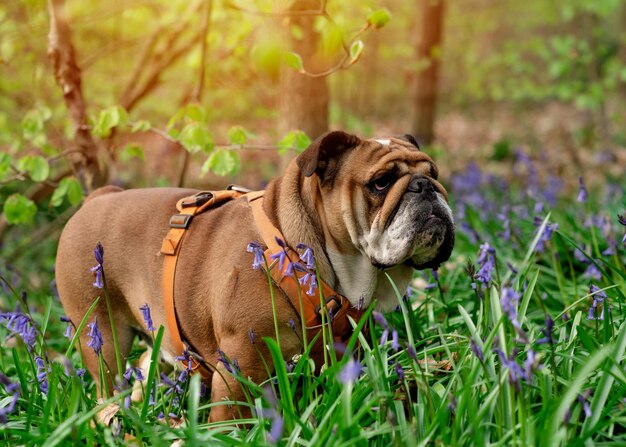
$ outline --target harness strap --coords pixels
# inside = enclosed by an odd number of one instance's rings
[[[281,270],[277,260],[269,265],[271,279],[285,294],[294,308],[304,320],[309,341],[321,330],[323,324],[330,324],[335,341],[346,341],[353,331],[347,316],[358,322],[363,312],[353,307],[347,299],[335,291],[324,281],[318,278],[318,291],[311,297],[304,291],[300,281],[307,274],[289,266],[298,259],[298,254],[289,247],[281,248],[276,239],[284,240],[283,236],[270,220],[263,209],[263,201],[264,191],[251,192],[242,188],[232,186],[223,191],[205,191],[180,199],[176,206],[179,213],[172,216],[169,223],[170,229],[162,243],[161,252],[164,256],[162,283],[164,309],[172,343],[177,354],[181,355],[188,350],[185,342],[181,336],[176,316],[174,295],[176,269],[181,245],[187,230],[194,216],[245,194],[261,239],[267,247],[264,253],[265,257],[269,262],[271,256],[285,250],[288,255]],[[198,372],[207,380],[213,372],[199,356],[190,353],[189,365],[184,359],[182,364]],[[321,358],[324,348],[320,339],[313,351],[314,358]],[[288,269],[293,272],[293,276],[285,274]],[[322,298],[326,312],[322,312]]]
[[[174,297],[176,268],[180,251],[180,247],[187,230],[194,216],[212,207],[218,206],[228,201],[243,195],[244,191],[237,189],[228,189],[230,190],[212,192],[208,191],[200,192],[192,196],[179,200],[176,206],[179,213],[172,216],[169,223],[170,229],[162,243],[161,252],[164,256],[162,282],[164,309],[172,343],[177,355],[181,355],[188,349],[181,337],[176,315]],[[203,378],[209,378],[212,372],[197,359],[190,356],[191,371],[199,371]],[[190,366],[183,361],[186,367]]]
[[[245,195],[251,207],[254,220],[262,240],[268,248],[264,251],[264,256],[269,261],[271,256],[284,250],[288,253],[281,271],[277,260],[270,265],[270,274],[275,284],[280,287],[304,320],[309,340],[313,338],[321,328],[323,323],[319,290],[326,306],[326,324],[331,319],[332,332],[336,341],[345,341],[352,334],[352,328],[348,319],[348,314],[357,322],[362,312],[353,307],[347,299],[335,291],[323,280],[318,279],[318,290],[314,296],[309,296],[303,289],[299,281],[306,274],[290,267],[290,264],[298,260],[298,254],[289,247],[282,248],[275,239],[285,240],[280,231],[273,225],[263,208],[263,200],[264,190]],[[289,276],[284,273],[288,271],[293,272],[293,276]]]

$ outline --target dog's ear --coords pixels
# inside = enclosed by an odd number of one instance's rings
[[[404,134],[404,135],[399,137],[399,138],[408,142],[415,146],[418,149],[420,149],[420,147],[415,137],[409,134]]]
[[[296,160],[298,167],[307,178],[316,173],[322,182],[328,179],[332,172],[332,167],[337,165],[331,162],[337,161],[339,156],[358,145],[361,141],[357,136],[341,131],[331,131],[317,138]]]

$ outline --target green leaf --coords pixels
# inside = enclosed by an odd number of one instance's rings
[[[48,178],[50,170],[49,165],[46,159],[40,156],[29,155],[20,159],[17,166],[19,170],[27,173],[32,180],[36,182],[40,182],[44,181]]]
[[[184,127],[179,136],[179,140],[186,150],[192,153],[196,153],[202,151],[208,152],[212,150],[214,145],[212,135],[204,125],[197,122],[192,122]]]
[[[368,17],[368,23],[372,25],[376,30],[386,25],[391,19],[391,14],[386,8],[382,8],[372,12]]]
[[[296,153],[300,153],[304,151],[311,143],[310,139],[303,131],[295,130],[297,131],[292,131],[287,134],[278,142],[279,152],[282,156],[290,150],[294,150]]]
[[[132,143],[125,146],[119,153],[119,157],[120,161],[124,162],[128,162],[134,159],[145,160],[144,151],[142,147],[134,143]]]
[[[283,56],[286,64],[290,67],[299,72],[303,72],[303,62],[301,57],[298,53],[292,52],[286,52]]]
[[[244,145],[247,141],[248,136],[248,132],[244,128],[240,126],[232,126],[228,131],[227,135],[229,144],[234,145]]]
[[[358,61],[362,53],[364,48],[364,43],[360,40],[356,40],[358,41],[353,42],[350,48],[350,63],[353,64]]]
[[[37,207],[33,201],[20,194],[14,194],[9,196],[5,202],[3,208],[3,212],[9,224],[25,224],[32,223],[37,211]]]
[[[267,75],[273,79],[278,79],[280,73],[281,63],[284,54],[283,45],[280,41],[275,39],[258,42],[253,48],[251,52],[251,58],[253,65],[258,71]]]
[[[202,106],[198,104],[188,104],[185,110],[185,115],[189,120],[193,122],[193,121],[206,124],[208,121],[206,110]]]
[[[22,121],[22,134],[25,139],[33,143],[34,145],[39,147],[47,143],[47,138],[45,132],[45,123],[51,116],[51,111],[46,107],[42,107],[28,111]]]
[[[136,132],[143,132],[147,131],[152,127],[149,121],[145,120],[140,120],[133,123],[131,128],[131,132],[135,133]]]
[[[122,127],[126,125],[128,121],[128,114],[121,106],[112,106],[102,110],[101,110],[95,125],[92,131],[93,134],[101,138],[106,138],[110,136],[113,128],[118,127]]]
[[[210,171],[221,176],[230,175],[234,175],[238,173],[240,169],[240,158],[238,152],[222,149],[218,149],[212,153],[203,165],[201,171],[203,175]]]
[[[72,177],[68,177],[61,180],[61,181],[53,193],[50,204],[54,207],[58,207],[62,204],[65,197],[67,197],[71,205],[76,206],[83,200],[83,194],[82,187],[76,178]]]
[[[2,180],[6,178],[8,173],[10,172],[11,166],[11,162],[12,160],[9,154],[2,152],[4,153],[0,153],[0,180]]]

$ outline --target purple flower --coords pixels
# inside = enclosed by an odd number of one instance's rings
[[[492,279],[492,273],[495,268],[495,249],[491,247],[489,243],[486,242],[480,246],[478,259],[477,261],[480,267],[478,271],[475,275],[475,279],[487,285]]]
[[[92,348],[97,355],[100,355],[102,348],[104,342],[102,334],[98,326],[97,317],[92,321],[94,322],[87,325],[90,329],[88,335],[90,339],[87,344],[88,347]]]
[[[20,387],[19,383],[12,383],[8,376],[0,372],[0,382],[5,388],[7,394],[11,395],[11,399],[8,404],[0,409],[0,424],[5,424],[7,421],[7,415],[11,413],[15,410],[20,394]]]
[[[279,265],[278,267],[280,272],[281,270],[282,272],[285,261],[286,260],[288,260],[287,253],[284,249],[279,252],[271,255],[270,256],[270,261],[272,262],[276,260],[278,260]]]
[[[546,223],[546,224],[538,240],[536,247],[536,251],[539,253],[543,253],[545,250],[545,244],[550,241],[554,232],[559,228],[558,224],[554,223],[555,224]],[[539,218],[535,218],[534,222],[535,226],[540,227],[543,221]]]
[[[622,226],[626,226],[626,218],[623,216],[625,215],[617,215],[618,221]],[[622,239],[622,244],[625,245],[626,245],[626,231]]]
[[[503,366],[509,370],[509,383],[514,386],[516,391],[521,391],[521,379],[528,383],[532,382],[532,373],[536,370],[540,368],[539,362],[535,352],[531,350],[528,351],[526,360],[523,368],[515,361],[515,352],[512,353],[510,357],[507,357],[502,350],[496,348],[495,351],[499,356]]]
[[[388,323],[387,322],[383,314],[377,311],[372,311],[372,315],[376,323],[380,325],[385,329],[389,329]]]
[[[144,377],[140,368],[133,367],[129,367],[124,373],[123,376],[127,383],[130,383],[130,381],[133,375],[134,375],[136,379],[140,381],[144,380]]]
[[[503,287],[501,294],[501,303],[503,311],[511,322],[516,328],[520,329],[521,325],[517,319],[517,305],[521,296],[519,293],[515,292],[512,288],[508,287]]]
[[[395,352],[399,351],[400,347],[399,341],[398,338],[398,332],[394,329],[392,332],[392,338],[391,347]]]
[[[553,333],[555,323],[552,318],[548,315],[546,315],[545,327],[541,329],[542,334],[543,332],[544,337],[536,341],[537,345],[548,343],[553,346],[554,342]]]
[[[82,368],[80,368],[76,370],[76,376],[80,379],[82,380],[86,372],[86,369]]]
[[[357,304],[357,310],[359,311],[363,310],[365,299],[365,297],[363,296],[361,296],[358,301]]]
[[[47,373],[49,372],[49,368],[47,367],[45,362],[41,356],[35,355],[34,360],[35,358],[35,362],[37,369],[37,379],[39,383],[40,390],[47,395],[48,393],[48,382]]]
[[[248,332],[249,339],[251,344],[255,344],[256,340],[256,336],[254,331],[251,327]]]
[[[399,362],[396,362],[394,366],[395,372],[397,373],[399,380],[403,381],[405,377],[403,368]]]
[[[153,325],[153,321],[151,317],[151,311],[149,306],[147,303],[140,307],[144,321],[146,324],[147,330],[151,331],[155,331],[156,330]]]
[[[594,263],[590,263],[587,268],[583,275],[583,277],[591,279],[600,280],[602,277],[602,273]]]
[[[308,283],[309,287],[307,291],[306,290],[307,295],[312,296],[316,295],[315,294],[315,290],[318,286],[316,277],[315,273],[309,271],[299,279],[299,283],[304,286]]]
[[[604,320],[604,308],[603,303],[607,296],[605,292],[600,289],[596,286],[592,284],[590,287],[589,294],[593,296],[593,301],[591,306],[589,309],[587,318],[590,320]],[[600,308],[600,316],[595,318],[596,309]]]
[[[296,249],[305,251],[300,255],[300,259],[305,263],[307,268],[311,269],[315,269],[315,261],[314,254],[312,248],[302,243],[298,243]]]
[[[94,287],[101,289],[104,287],[103,276],[103,248],[102,244],[98,242],[94,250],[94,256],[98,264],[90,269],[95,277],[95,281],[93,284]]]
[[[296,332],[296,327],[295,322],[293,318],[290,318],[288,322],[289,327],[290,327],[293,332]]]
[[[498,219],[502,222],[503,226],[503,231],[497,234],[505,241],[509,241],[511,239],[511,235],[510,218],[508,214],[508,209],[504,209],[502,212],[497,215]]]
[[[586,202],[588,197],[588,193],[582,177],[579,177],[579,193],[577,197],[577,202],[584,203]]]
[[[479,359],[481,363],[484,363],[484,354],[482,348],[476,343],[474,339],[470,339],[470,344],[471,352]]]
[[[416,361],[417,361],[417,356],[414,347],[407,342],[406,344],[406,348],[405,350],[408,356],[412,359]]]
[[[277,444],[281,437],[283,432],[284,425],[284,421],[282,417],[277,413],[273,417],[269,434],[268,435],[268,439],[269,443],[273,445]]]
[[[351,357],[343,367],[338,375],[339,381],[345,385],[352,383],[357,380],[360,374],[361,370],[361,366],[359,362]]]
[[[168,388],[164,394],[167,395],[175,394],[179,396],[183,394],[184,390],[179,383],[175,382],[164,373],[162,371],[160,375],[162,383]]]
[[[0,321],[2,321],[10,332],[9,337],[16,335],[19,335],[26,345],[29,351],[33,352],[37,337],[37,333],[34,322],[32,321],[30,317],[20,312],[12,312],[0,313]]]
[[[262,246],[257,242],[250,242],[247,247],[247,252],[254,254],[253,265],[252,264],[253,269],[260,269],[264,264],[264,252]]]
[[[231,362],[230,360],[222,350],[218,348],[218,356],[217,360],[223,364],[226,370],[232,374],[237,374],[238,370],[239,370],[238,365],[236,362]]]

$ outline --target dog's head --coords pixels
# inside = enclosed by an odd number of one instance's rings
[[[313,178],[318,183],[320,192],[316,206],[328,232],[326,236],[335,249],[347,253],[354,249],[363,253],[376,268],[385,269],[401,264],[407,264],[417,269],[436,268],[450,256],[454,243],[454,222],[451,210],[447,202],[447,192],[438,181],[438,169],[432,159],[420,150],[414,138],[408,135],[398,138],[371,139],[363,140],[353,135],[335,130],[319,137],[297,158],[297,163],[304,176]]]

